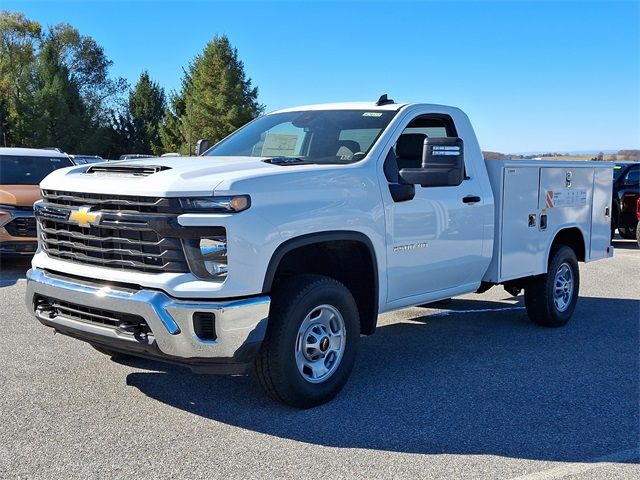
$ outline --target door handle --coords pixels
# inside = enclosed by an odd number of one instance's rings
[[[471,204],[480,202],[481,201],[481,197],[473,195],[470,195],[463,197],[462,201],[465,203],[471,203]]]

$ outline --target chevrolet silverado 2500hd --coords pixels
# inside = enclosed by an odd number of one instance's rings
[[[610,240],[612,170],[607,164],[582,162],[485,161],[468,118],[457,108],[425,104],[397,104],[383,97],[378,102],[322,105],[285,109],[254,120],[197,157],[157,158],[73,167],[54,172],[41,183],[43,200],[36,204],[40,245],[28,274],[27,305],[41,323],[61,333],[87,342],[107,355],[133,354],[185,365],[198,372],[239,373],[252,364],[263,387],[273,397],[292,406],[309,407],[331,400],[346,382],[354,364],[360,336],[374,334],[378,314],[502,285],[514,295],[524,288],[525,305],[532,322],[553,328],[566,324],[575,309],[579,286],[579,263],[612,256]]]

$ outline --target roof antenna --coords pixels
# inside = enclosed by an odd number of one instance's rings
[[[376,103],[377,106],[380,106],[394,103],[394,100],[390,99],[388,99],[388,95],[386,94],[382,94],[384,95],[381,95]]]

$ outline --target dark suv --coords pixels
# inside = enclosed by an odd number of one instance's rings
[[[614,164],[613,198],[612,205],[612,237],[616,227],[622,238],[629,239],[636,239],[636,230],[638,222],[636,211],[638,196],[640,196],[640,162],[624,162]]]

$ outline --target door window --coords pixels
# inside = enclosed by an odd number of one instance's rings
[[[405,168],[420,168],[422,164],[422,156],[425,139],[429,138],[448,137],[453,137],[457,136],[453,120],[447,115],[429,115],[425,116],[420,116],[412,120],[402,132],[394,146],[394,149],[398,170]]]

